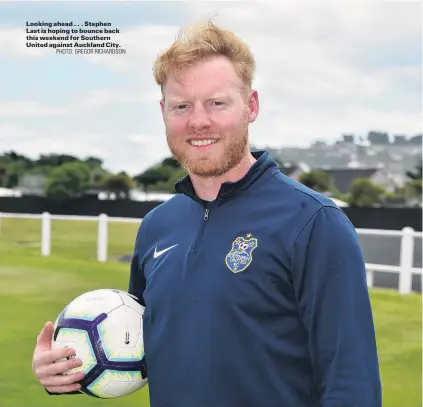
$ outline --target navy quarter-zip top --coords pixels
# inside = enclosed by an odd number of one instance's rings
[[[137,296],[146,307],[143,319],[144,337],[151,407],[381,407],[381,387],[373,319],[366,281],[365,264],[355,231],[345,214],[328,198],[283,175],[265,150],[253,153],[257,161],[240,181],[223,184],[217,198],[211,202],[202,201],[196,194],[188,176],[175,185],[177,195],[150,211],[144,218],[138,231],[131,267],[129,292]]]

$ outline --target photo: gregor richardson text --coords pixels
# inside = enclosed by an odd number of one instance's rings
[[[45,48],[50,49],[57,54],[107,54],[111,55],[122,54],[126,54],[126,49],[120,45],[118,39],[120,32],[119,28],[114,28],[110,22],[96,21],[85,21],[81,23],[77,23],[73,21],[56,21],[52,22],[44,21],[26,21],[26,47],[31,48]]]

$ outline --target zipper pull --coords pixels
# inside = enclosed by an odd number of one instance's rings
[[[205,208],[204,220],[208,220],[209,211],[208,207],[206,210]]]

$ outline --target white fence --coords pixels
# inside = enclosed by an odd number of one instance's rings
[[[411,292],[413,275],[417,274],[421,275],[423,285],[423,269],[413,267],[414,249],[415,237],[423,238],[423,233],[414,231],[411,227],[406,227],[400,231],[372,229],[355,229],[359,235],[392,236],[401,237],[400,266],[381,264],[374,264],[366,263],[367,279],[368,286],[372,288],[374,281],[374,272],[379,271],[399,274],[399,280],[398,291],[402,294],[408,294]],[[73,220],[94,221],[98,223],[97,246],[97,261],[102,262],[107,261],[108,245],[108,221],[119,222],[127,222],[140,224],[143,219],[137,218],[109,217],[104,214],[97,216],[82,216],[52,215],[46,212],[40,215],[38,214],[26,214],[0,213],[0,234],[1,232],[1,218],[8,218],[41,219],[42,223],[41,234],[41,254],[44,256],[49,256],[51,252],[51,220]]]

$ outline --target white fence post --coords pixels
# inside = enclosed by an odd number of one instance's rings
[[[370,269],[368,269],[366,274],[367,280],[367,286],[371,288],[373,288],[374,282],[374,271]]]
[[[106,262],[107,260],[108,235],[108,216],[105,214],[99,214],[98,231],[98,238],[97,257],[98,262]]]
[[[410,227],[406,227],[402,229],[403,234],[401,242],[400,265],[399,286],[399,290],[400,294],[410,294],[412,286],[412,272],[414,252],[414,238],[413,234],[414,230]]]
[[[46,212],[45,211],[42,215],[42,244],[41,251],[43,256],[49,256],[51,251],[51,218],[50,213]]]

